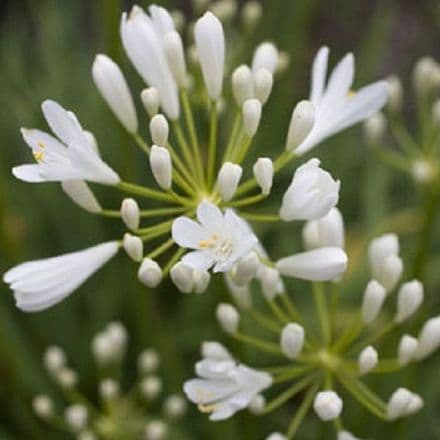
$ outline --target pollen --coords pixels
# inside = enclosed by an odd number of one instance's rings
[[[219,239],[220,238],[217,234],[213,234],[211,238],[210,239],[202,240],[199,243],[199,247],[202,249],[208,249],[214,247],[216,243]]]
[[[207,405],[203,404],[200,404],[197,406],[200,412],[205,413],[211,413],[215,411],[218,407],[218,404],[211,404]]]
[[[39,147],[43,149],[46,147],[45,143],[41,142],[43,141],[38,141],[37,143],[38,147]]]
[[[34,151],[33,154],[34,157],[37,162],[41,162],[43,160],[44,156],[44,152],[42,151]]]
[[[349,90],[347,93],[347,97],[350,98],[351,98],[356,95],[357,92],[353,90]]]

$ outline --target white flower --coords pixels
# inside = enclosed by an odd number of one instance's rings
[[[268,70],[264,68],[260,68],[257,72],[254,73],[254,90],[255,96],[261,103],[263,106],[269,98],[272,91],[273,85],[273,74],[268,71]]]
[[[392,394],[389,400],[387,407],[387,416],[389,420],[395,420],[395,419],[413,414],[419,411],[423,406],[423,401],[420,396],[410,391],[405,388],[399,388]]]
[[[50,307],[64,299],[107,262],[118,252],[119,244],[116,240],[95,246],[84,250],[55,257],[23,263],[11,269],[3,275],[3,279],[14,292],[17,307],[25,311],[39,311]]]
[[[163,8],[153,5],[149,7],[150,17],[139,6],[134,6],[129,14],[123,13],[121,21],[120,30],[123,46],[129,58],[138,72],[149,86],[157,89],[163,110],[172,121],[178,118],[180,112],[177,85],[166,58],[163,43],[164,38],[167,33],[176,30],[170,14]]]
[[[256,395],[271,385],[272,379],[269,374],[252,369],[242,364],[237,364],[231,360],[224,360],[204,359],[196,364],[196,372],[199,378],[187,381],[184,385],[184,391],[189,400],[198,405],[199,409],[203,412],[207,412],[211,413],[210,420],[216,421],[228,418],[238,411],[247,407]]]
[[[351,91],[354,75],[354,58],[352,54],[347,54],[334,69],[329,78],[327,84],[325,83],[329,50],[326,46],[317,52],[312,71],[312,81],[310,98],[315,108],[315,123],[310,133],[294,152],[298,154],[304,154],[325,139],[357,123],[366,119],[378,111],[385,105],[388,95],[388,85],[386,81],[378,81],[362,88],[355,92]]]
[[[197,53],[208,94],[211,99],[216,100],[220,97],[222,90],[224,69],[225,57],[225,38],[222,24],[218,18],[210,12],[206,12],[202,17],[197,20],[194,30]]]
[[[170,68],[179,87],[186,87],[187,81],[186,65],[182,40],[178,32],[174,31],[170,31],[165,35],[164,40],[164,48],[168,63]]]
[[[250,69],[247,65],[241,65],[235,69],[232,75],[232,89],[235,100],[237,104],[241,107],[245,101],[254,97],[253,82],[252,77],[252,73]]]
[[[135,230],[139,228],[140,218],[140,210],[138,204],[135,199],[131,198],[125,198],[122,202],[120,210],[122,220],[127,227],[132,230]]]
[[[243,127],[245,132],[247,136],[251,137],[255,136],[259,126],[261,118],[262,112],[262,106],[261,102],[257,99],[248,99],[243,103],[242,110]]]
[[[340,182],[334,180],[328,172],[319,167],[320,163],[319,159],[313,158],[298,168],[293,176],[291,184],[283,196],[282,205],[280,211],[280,216],[284,221],[297,220],[310,220],[322,217],[328,213],[332,207],[336,205],[339,199]]]
[[[82,127],[74,114],[66,110],[54,101],[47,100],[42,103],[42,110],[45,118],[55,137],[45,132],[35,129],[21,129],[24,140],[31,149],[37,164],[30,164],[14,167],[12,171],[16,177],[27,182],[38,182],[76,180],[86,180],[108,185],[114,185],[120,182],[119,177],[99,156],[91,142],[89,137]]]
[[[157,285],[161,282],[162,278],[162,271],[160,267],[157,262],[149,258],[144,258],[139,268],[138,273],[138,279],[144,284],[148,287],[153,288],[157,287]]]
[[[215,341],[204,341],[201,346],[201,353],[203,358],[208,358],[218,360],[231,360],[233,359],[230,353],[226,347],[220,343]]]
[[[400,340],[398,350],[398,358],[400,365],[406,365],[414,359],[416,355],[418,347],[418,341],[415,337],[408,335],[403,335]]]
[[[172,163],[171,156],[167,148],[155,145],[153,145],[150,152],[149,159],[151,169],[154,177],[157,183],[162,189],[167,190],[171,189],[172,183]]]
[[[219,323],[222,328],[226,333],[233,334],[237,331],[240,321],[240,315],[237,310],[233,305],[226,303],[219,303],[216,309],[216,317]]]
[[[195,269],[206,270],[214,266],[214,272],[225,272],[231,269],[234,264],[247,255],[258,241],[246,223],[231,210],[227,209],[224,215],[218,207],[204,200],[197,208],[197,216],[199,223],[186,217],[180,217],[175,220],[172,227],[172,237],[179,246],[196,250],[187,254],[182,259],[183,263]]]
[[[66,180],[61,183],[62,188],[65,194],[73,201],[79,206],[85,210],[91,213],[99,213],[103,210],[99,203],[92,191],[85,181],[81,180]]]
[[[314,400],[313,407],[316,413],[321,420],[326,421],[334,420],[336,418],[341,414],[343,407],[343,401],[336,392],[332,391],[320,391],[316,396]]]

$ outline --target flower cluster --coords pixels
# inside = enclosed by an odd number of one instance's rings
[[[79,440],[127,438],[144,438],[148,440],[159,440],[168,438],[176,427],[174,422],[183,416],[186,410],[186,402],[182,396],[175,394],[161,398],[162,390],[162,380],[158,372],[160,365],[160,357],[154,349],[148,348],[138,355],[138,379],[131,389],[124,392],[119,382],[119,378],[128,338],[126,329],[119,322],[111,322],[105,329],[94,336],[91,347],[97,370],[99,402],[96,404],[82,393],[78,385],[79,379],[77,372],[68,366],[65,352],[58,346],[48,347],[44,354],[44,366],[63,394],[63,408],[57,408],[54,400],[46,394],[39,394],[33,398],[33,409],[37,416],[55,429],[71,433]]]
[[[241,289],[257,270],[265,290],[276,293],[282,285],[280,274],[315,281],[329,280],[338,276],[345,269],[346,257],[341,248],[330,246],[283,258],[271,264],[248,222],[310,220],[324,216],[337,204],[340,184],[321,168],[319,159],[313,159],[297,168],[280,204],[279,213],[257,214],[247,211],[248,207],[269,198],[276,174],[330,136],[376,113],[387,102],[387,82],[378,81],[355,92],[351,90],[354,77],[354,57],[349,53],[338,63],[327,79],[328,47],[320,49],[313,64],[310,97],[295,105],[286,132],[286,143],[275,158],[261,156],[248,171],[243,165],[257,131],[283,57],[273,43],[264,42],[255,49],[251,65],[241,64],[229,75],[226,70],[228,51],[223,25],[216,13],[226,22],[238,12],[234,1],[218,1],[191,27],[194,44],[186,52],[182,36],[177,29],[183,27],[182,15],[174,14],[178,27],[169,12],[162,7],[151,5],[147,12],[137,6],[121,16],[120,31],[122,44],[129,59],[148,87],[140,92],[140,99],[149,118],[149,140],[141,134],[138,114],[132,94],[119,66],[105,54],[97,55],[92,68],[93,79],[101,95],[117,119],[148,158],[149,167],[157,189],[125,181],[102,158],[94,135],[83,128],[75,114],[52,100],[43,102],[42,111],[52,134],[35,129],[23,129],[22,134],[37,163],[15,167],[12,174],[27,182],[60,182],[65,193],[82,208],[94,214],[121,219],[129,230],[123,237],[82,251],[22,264],[5,273],[4,280],[14,292],[17,306],[24,311],[39,311],[60,302],[122,249],[139,266],[138,277],[146,286],[155,287],[168,274],[181,292],[203,292],[209,284],[211,267],[214,272],[224,272],[230,283]],[[87,183],[106,185],[131,195],[122,200],[120,210],[104,209]],[[249,29],[261,15],[261,7],[250,1],[241,12],[243,21]],[[207,140],[195,122],[194,111],[208,115]],[[226,103],[224,89],[230,85],[234,101]],[[135,197],[149,199],[149,204],[142,209]],[[231,118],[233,122],[228,133],[226,129]],[[219,140],[224,138],[229,140],[223,145]],[[220,139],[219,128],[225,131]]]

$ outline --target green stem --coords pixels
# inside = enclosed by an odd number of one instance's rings
[[[216,162],[217,135],[218,125],[218,120],[217,101],[211,102],[210,121],[209,139],[208,150],[207,175],[207,179],[208,187],[211,188],[214,180],[214,174]]]
[[[239,133],[241,120],[241,112],[239,109],[236,114],[233,126],[231,133],[223,158],[223,163],[227,161],[229,161],[233,154],[234,147]]]
[[[316,309],[321,328],[322,335],[323,341],[325,346],[329,346],[331,339],[331,330],[328,310],[327,309],[324,287],[323,283],[313,283],[313,292],[315,304]]]
[[[155,200],[165,201],[176,204],[174,197],[167,193],[159,191],[146,187],[127,182],[121,181],[115,186],[122,191],[132,194]]]
[[[393,320],[386,325],[375,332],[367,336],[367,337],[351,348],[350,347],[349,353],[355,353],[365,347],[374,343],[378,341],[395,328],[396,324]]]
[[[140,213],[141,218],[147,218],[165,216],[177,214],[186,212],[188,209],[185,207],[171,207],[167,208],[161,208],[145,210],[141,210]]]
[[[258,311],[253,309],[246,309],[247,313],[257,322],[265,328],[270,331],[278,335],[280,335],[282,328],[280,324],[278,322],[274,321]]]
[[[271,342],[269,342],[250,336],[237,332],[236,332],[230,336],[240,341],[253,346],[261,351],[272,354],[283,355],[279,345]]]
[[[170,238],[157,248],[146,256],[146,258],[148,258],[152,259],[156,258],[166,251],[174,245],[174,240],[171,238]]]
[[[273,214],[258,214],[244,212],[240,211],[240,216],[250,221],[259,222],[268,222],[270,223],[275,222],[279,222],[281,218],[277,215]]]
[[[196,164],[189,147],[188,143],[186,139],[179,121],[173,121],[172,125],[174,133],[175,133],[179,147],[182,153],[187,166],[188,166],[191,171],[196,179],[199,177],[197,171]]]
[[[257,194],[259,195],[256,195],[245,198],[231,202],[228,202],[227,205],[229,207],[234,207],[234,208],[251,205],[259,202],[267,198],[267,196],[262,194]]]
[[[174,265],[181,257],[185,252],[185,249],[179,247],[174,254],[170,259],[164,268],[162,272],[163,272],[163,277],[166,277],[171,269]]]
[[[286,381],[294,379],[304,374],[310,370],[314,368],[314,367],[310,365],[305,365],[307,366],[297,367],[291,367],[290,370],[285,372],[278,375],[273,379],[273,383],[279,383],[286,382]]]

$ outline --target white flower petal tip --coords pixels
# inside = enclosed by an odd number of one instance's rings
[[[285,148],[289,151],[293,151],[301,144],[311,131],[315,122],[315,111],[314,106],[311,101],[304,100],[299,102],[293,110],[288,130],[288,133]]]
[[[404,283],[399,290],[398,295],[397,309],[397,313],[395,317],[395,322],[399,324],[405,321],[411,317],[417,310],[423,302],[424,292],[423,286],[421,282],[417,280],[414,280],[409,282]]]
[[[203,358],[207,358],[216,360],[220,361],[225,360],[233,360],[232,356],[225,346],[218,342],[212,341],[204,341],[201,346],[201,354]]]
[[[198,223],[186,217],[179,217],[173,222],[172,231],[172,237],[179,246],[195,250],[187,254],[182,259],[183,263],[194,269],[207,270],[213,267],[213,272],[227,272],[242,258],[248,254],[258,241],[245,221],[240,218],[231,210],[226,210],[224,214],[217,206],[205,200],[198,205],[197,212]]]
[[[187,381],[184,385],[184,391],[188,399],[197,405],[202,412],[210,413],[210,420],[215,421],[224,420],[230,417],[240,410],[247,408],[257,395],[272,384],[272,378],[269,374],[252,369],[242,364],[238,364],[232,360],[218,360],[209,358],[201,361],[196,364],[196,371],[198,378]]]
[[[396,420],[396,419],[414,414],[423,408],[423,401],[420,396],[410,391],[405,388],[399,388],[392,394],[389,400],[387,407],[387,416],[389,420]]]
[[[312,281],[327,281],[335,279],[342,275],[345,271],[347,266],[347,255],[342,249],[334,247],[325,247],[297,254],[278,260],[276,267],[279,272],[285,276]]]
[[[160,105],[160,99],[159,94],[157,89],[153,87],[145,89],[141,92],[141,100],[144,107],[146,111],[150,118],[152,118],[158,113]]]
[[[217,182],[221,198],[225,201],[230,201],[233,197],[237,189],[239,183],[242,176],[243,171],[241,166],[230,162],[225,162],[222,166],[219,172]]]
[[[303,239],[304,247],[308,250],[310,250],[322,247],[338,247],[342,249],[344,248],[344,224],[341,212],[335,207],[334,207],[324,216],[318,219],[308,221],[303,228]]]
[[[261,103],[263,106],[267,102],[269,98],[272,91],[274,81],[273,74],[264,68],[260,68],[257,72],[254,73],[253,78],[253,83],[255,96]]]
[[[304,343],[305,334],[303,327],[295,323],[290,323],[285,326],[282,331],[280,341],[281,348],[286,357],[290,359],[295,359],[301,353]]]
[[[37,312],[48,308],[60,302],[88,279],[94,273],[110,260],[117,252],[119,248],[119,242],[114,241],[105,243],[80,251],[46,259],[37,260],[20,264],[6,272],[3,277],[4,282],[8,284],[13,291],[17,307],[25,312]]]
[[[185,57],[184,52],[183,43],[181,38],[178,32],[174,31],[171,31],[164,35],[164,42],[163,40],[165,54],[170,68],[177,83],[179,87],[184,88],[187,86],[187,74]]]
[[[273,184],[274,168],[272,160],[269,158],[259,158],[255,163],[253,167],[253,173],[256,180],[261,189],[263,195],[269,195]]]
[[[246,65],[241,65],[235,69],[232,75],[232,89],[235,100],[238,106],[242,107],[245,101],[254,98],[254,90],[251,69]]]
[[[162,189],[167,190],[171,189],[172,183],[172,165],[171,156],[167,148],[153,145],[150,151],[149,158],[150,166],[154,177],[157,183]]]
[[[315,158],[309,161],[298,168],[293,177],[290,185],[283,197],[280,213],[281,219],[285,221],[298,220],[313,220],[325,216],[338,202],[339,198],[340,182],[333,179],[331,175],[320,167],[320,161]]]
[[[198,58],[201,66],[204,81],[209,97],[213,100],[218,100],[222,92],[225,58],[225,38],[222,24],[218,18],[210,12],[206,12],[202,17],[197,20],[194,30],[195,40]]]
[[[323,421],[328,421],[333,420],[338,417],[341,413],[343,408],[343,401],[336,392],[332,391],[320,391],[316,396],[314,400],[313,407],[315,412],[319,418]]]
[[[358,358],[358,367],[360,374],[364,375],[371,371],[377,366],[378,362],[378,354],[375,348],[371,346],[368,346],[361,352]]]
[[[82,180],[68,180],[62,182],[61,185],[64,192],[71,200],[83,209],[91,213],[97,214],[101,212],[102,208],[87,183]]]

